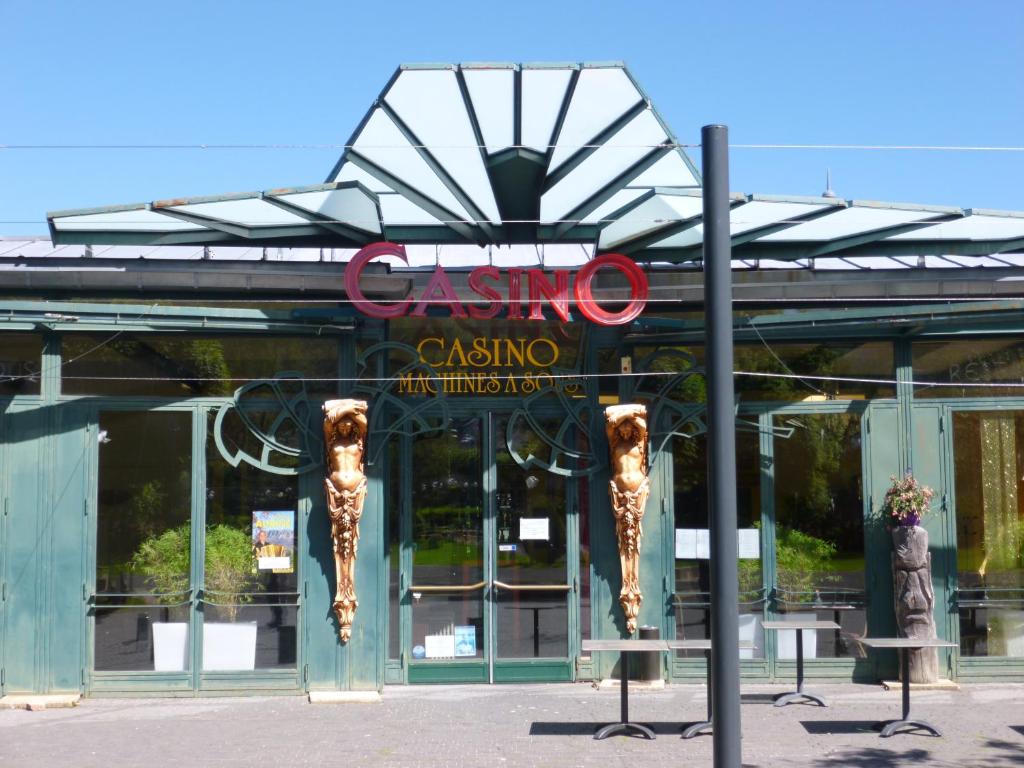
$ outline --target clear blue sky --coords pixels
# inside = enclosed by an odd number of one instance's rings
[[[0,144],[295,144],[344,143],[399,63],[413,62],[526,61],[625,61],[681,141],[697,143],[703,123],[726,122],[734,143],[896,144],[1024,146],[1024,1],[966,3],[937,0],[926,2],[557,2],[266,2],[234,0],[182,2],[0,0]],[[45,233],[45,211],[323,182],[339,150],[0,150],[0,235]],[[851,198],[1024,210],[1024,153],[733,150],[730,187],[735,191],[780,194],[820,194],[828,166],[838,195]]]

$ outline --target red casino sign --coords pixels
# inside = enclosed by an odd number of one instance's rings
[[[543,269],[503,268],[483,265],[472,270],[468,277],[468,287],[483,303],[462,303],[443,266],[438,265],[420,296],[389,303],[374,302],[364,297],[359,286],[360,276],[367,263],[381,256],[392,256],[408,265],[404,246],[386,241],[364,246],[348,263],[344,277],[346,294],[359,311],[368,316],[381,319],[391,319],[405,316],[424,317],[430,305],[446,305],[454,318],[493,319],[504,310],[508,319],[544,320],[543,303],[547,303],[562,322],[570,322],[569,303],[570,281],[577,310],[589,320],[603,326],[624,325],[635,319],[645,307],[649,292],[647,276],[633,260],[622,254],[610,253],[597,256],[578,270],[572,282],[570,270],[554,270],[547,274]],[[624,308],[613,312],[602,308],[592,296],[593,277],[603,268],[615,269],[623,274],[630,286],[630,300]],[[503,284],[507,288],[505,296],[496,288]]]

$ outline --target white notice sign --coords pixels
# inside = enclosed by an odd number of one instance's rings
[[[695,560],[700,559],[710,559],[710,538],[708,529],[675,529],[675,559]],[[759,559],[760,555],[759,536],[759,529],[751,528],[738,530],[738,557],[744,559]]]
[[[710,552],[709,533],[708,529],[676,529],[675,551],[676,559],[710,559]]]
[[[748,529],[739,529],[738,534],[738,558],[743,559],[760,559],[759,529],[755,528]]]
[[[520,518],[520,527],[519,540],[549,540],[549,518]]]
[[[453,633],[449,635],[427,635],[425,638],[425,658],[453,658],[455,655],[455,637]]]
[[[287,556],[264,557],[262,556],[258,558],[258,570],[285,570],[291,568],[291,559]]]

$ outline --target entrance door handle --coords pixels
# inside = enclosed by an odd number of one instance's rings
[[[488,585],[486,581],[481,581],[477,583],[468,585],[413,585],[409,587],[409,592],[441,593],[448,592],[468,592],[480,589]]]
[[[496,580],[492,583],[496,588],[512,591],[562,591],[567,592],[572,590],[572,586],[565,584],[522,584],[512,585]]]

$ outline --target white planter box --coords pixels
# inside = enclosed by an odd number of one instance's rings
[[[187,667],[188,635],[188,624],[184,622],[172,622],[168,623],[155,623],[151,625],[153,635],[154,657],[154,671],[184,671]]]
[[[739,614],[739,641],[752,643],[752,648],[740,648],[739,658],[743,659],[760,658],[764,657],[763,629],[761,625],[761,617],[754,614]]]
[[[255,669],[255,658],[257,631],[257,622],[239,622],[235,623],[203,623],[203,659],[202,670],[207,671],[250,670]]]
[[[988,655],[1003,657],[1024,657],[1024,611],[1014,610],[990,610],[988,622]]]
[[[777,659],[796,659],[796,630],[781,630],[776,633],[778,646],[777,653]],[[816,658],[816,636],[817,630],[803,630],[803,652],[805,660]],[[779,615],[779,620],[786,621],[817,620],[817,613],[788,613]]]

